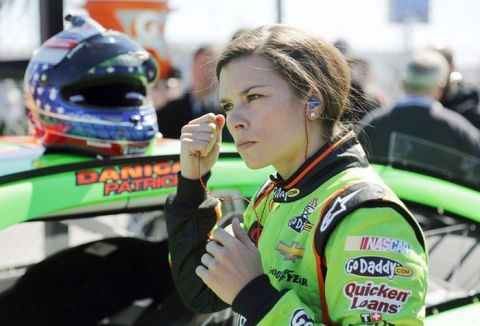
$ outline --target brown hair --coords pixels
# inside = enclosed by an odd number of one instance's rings
[[[219,78],[221,70],[230,62],[241,57],[252,55],[261,55],[267,58],[278,72],[290,85],[298,98],[307,100],[311,96],[322,98],[325,103],[323,117],[325,122],[326,136],[331,139],[337,134],[338,129],[344,129],[339,119],[347,105],[350,86],[350,69],[342,54],[333,46],[321,39],[310,35],[295,28],[283,25],[271,25],[257,28],[243,33],[231,42],[223,51],[217,63],[216,72],[217,78]]]

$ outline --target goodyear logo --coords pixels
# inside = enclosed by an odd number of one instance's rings
[[[287,269],[283,270],[278,270],[274,268],[270,268],[269,273],[270,274],[274,276],[279,282],[284,281],[292,283],[295,283],[303,286],[307,286],[307,279],[298,274],[295,273],[295,271]]]

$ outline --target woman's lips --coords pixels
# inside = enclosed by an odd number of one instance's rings
[[[244,142],[240,142],[237,146],[237,149],[240,150],[244,150],[251,147],[252,146],[257,142],[251,141],[242,141]]]

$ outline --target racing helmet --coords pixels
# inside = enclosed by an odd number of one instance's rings
[[[108,156],[142,154],[147,150],[158,132],[156,113],[152,103],[147,99],[146,88],[147,84],[155,80],[157,75],[157,68],[155,62],[147,51],[125,34],[104,28],[91,18],[87,17],[67,15],[66,19],[71,23],[70,27],[50,38],[35,51],[26,70],[24,81],[25,104],[27,108],[30,131],[48,149],[65,149]]]

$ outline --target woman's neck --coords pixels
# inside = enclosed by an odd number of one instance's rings
[[[305,149],[305,146],[303,146],[293,155],[289,156],[289,158],[280,162],[274,163],[273,166],[280,176],[285,180],[289,178],[310,158],[324,145],[328,142],[322,138],[317,138],[313,141],[309,140],[307,152]]]

